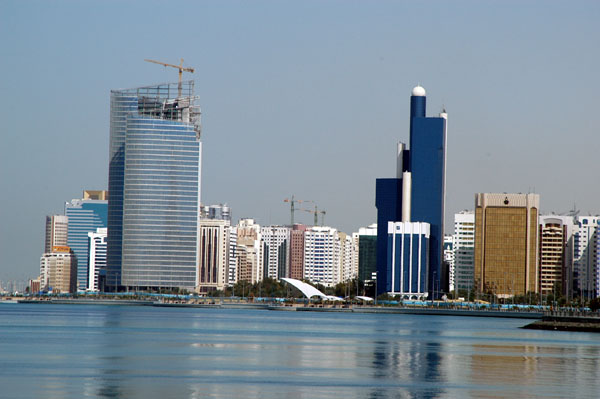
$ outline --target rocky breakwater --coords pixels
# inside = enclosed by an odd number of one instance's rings
[[[541,320],[536,321],[523,327],[525,329],[553,330],[560,331],[598,332],[600,333],[600,313],[598,312],[561,311],[554,311],[545,313]]]

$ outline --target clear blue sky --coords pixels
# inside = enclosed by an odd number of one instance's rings
[[[582,213],[600,213],[598,100],[600,82],[600,2],[596,1],[237,1],[5,1],[0,2],[0,210],[0,280],[37,277],[43,245],[45,215],[62,212],[64,202],[81,196],[82,190],[107,188],[110,90],[177,80],[177,71],[142,61],[146,57],[176,64],[183,56],[186,65],[197,68],[194,78],[203,112],[203,203],[229,203],[235,218],[254,217],[262,224],[289,223],[289,207],[282,200],[294,193],[297,198],[313,200],[327,212],[326,223],[349,233],[375,221],[374,190],[376,177],[394,177],[396,141],[407,141],[410,88],[420,82],[428,93],[428,115],[438,114],[444,105],[449,113],[447,181],[447,231],[451,230],[453,213],[473,208],[474,192],[539,192],[543,212],[568,211],[575,202]],[[295,219],[309,224],[312,218],[304,212]]]

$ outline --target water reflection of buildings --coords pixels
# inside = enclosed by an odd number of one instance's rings
[[[541,345],[537,342],[530,345],[472,345],[473,353],[469,376],[462,381],[469,381],[473,387],[479,386],[484,388],[480,390],[473,388],[471,395],[477,397],[496,397],[508,395],[515,397],[520,397],[529,395],[533,392],[541,396],[568,397],[597,397],[597,392],[585,392],[586,387],[596,387],[600,378],[600,346],[587,346],[552,344]],[[562,373],[561,380],[569,383],[565,385],[556,380],[557,375]]]
[[[507,386],[511,386],[519,391],[518,387],[522,385],[524,389],[531,385],[535,385],[537,356],[539,348],[532,345],[493,345],[477,344],[472,346],[473,354],[471,357],[470,376],[466,377],[475,385],[478,386],[482,385],[490,387],[499,386],[503,389]],[[477,392],[476,396],[485,396],[483,392]],[[488,390],[486,390],[487,394],[493,394]]]
[[[395,338],[387,340],[380,340],[375,342],[372,364],[373,378],[385,380],[384,384],[391,384],[390,388],[383,392],[379,386],[373,390],[369,397],[374,398],[390,397],[415,398],[436,398],[441,397],[445,394],[442,383],[447,381],[445,359],[441,354],[445,352],[444,345],[438,338],[440,331],[423,331],[408,330],[392,332]],[[428,335],[426,339],[421,339],[424,333]],[[385,331],[388,335],[391,331]]]
[[[219,359],[211,359],[211,368],[200,371],[197,380],[190,384],[190,398],[211,397],[253,398],[282,397],[284,391],[286,399],[310,399],[331,391],[332,397],[343,397],[349,388],[345,385],[356,383],[353,378],[360,367],[356,349],[357,341],[353,338],[347,338],[337,333],[329,326],[315,329],[315,325],[304,326],[300,322],[294,331],[290,331],[284,326],[285,334],[281,334],[280,326],[267,324],[260,334],[253,334],[255,326],[250,328],[246,334],[233,334],[229,336],[214,336],[202,337],[202,340],[216,340],[214,345],[224,356]],[[206,344],[192,344],[195,350],[199,349],[206,354]]]

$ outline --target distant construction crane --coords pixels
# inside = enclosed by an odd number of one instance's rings
[[[294,224],[294,215],[295,211],[299,209],[294,206],[298,204],[305,202],[312,202],[314,201],[306,200],[296,200],[293,194],[290,199],[287,198],[282,201],[285,202],[289,202],[290,204],[291,225],[292,227]]]
[[[194,68],[188,67],[183,67],[184,58],[181,58],[180,63],[180,65],[178,65],[170,64],[154,60],[149,59],[145,59],[144,61],[154,63],[165,66],[166,67],[171,67],[175,68],[179,70],[178,91],[178,97],[181,97],[182,91],[182,72],[187,72],[194,73]]]
[[[313,214],[314,216],[314,226],[318,226],[318,215],[321,214],[321,226],[325,225],[324,224],[324,220],[326,212],[327,211],[323,210],[319,211],[317,206],[315,203],[314,210],[302,209],[302,210]]]
[[[574,220],[576,219],[580,212],[580,210],[578,210],[576,204],[574,204],[572,209],[568,211],[559,213],[559,215],[566,216],[570,216],[574,218]]]

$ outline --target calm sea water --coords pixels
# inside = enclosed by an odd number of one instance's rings
[[[362,314],[136,307],[123,306],[0,304],[0,398],[79,398],[94,397],[117,398],[411,398],[600,398],[600,334],[520,330],[527,320],[407,315]]]

